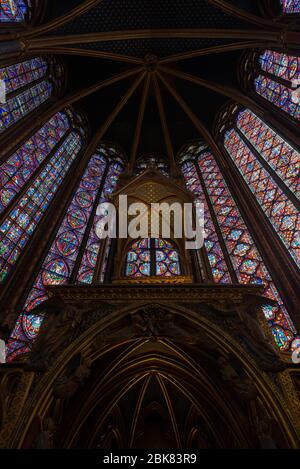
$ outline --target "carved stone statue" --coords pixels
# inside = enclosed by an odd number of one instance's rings
[[[54,397],[61,399],[68,399],[72,397],[77,391],[86,381],[90,374],[91,360],[86,358],[82,362],[69,377],[63,376],[56,381],[53,391]]]
[[[177,323],[175,315],[169,312],[158,305],[157,306],[153,305],[142,309],[133,315],[132,316],[132,323],[135,334],[149,337],[155,340],[159,337],[167,337],[177,341],[184,340],[185,343],[191,345],[203,345],[204,343],[209,344],[209,340],[203,332],[204,331],[188,329],[187,327],[183,327]]]
[[[220,356],[218,359],[218,363],[223,380],[228,384],[241,399],[241,400],[246,401],[254,400],[257,395],[257,390],[254,384],[250,378],[240,372],[233,366],[228,357]]]
[[[16,315],[16,310],[12,308],[8,308],[3,311],[1,315],[3,319],[1,319],[0,324],[0,339],[5,340],[9,338],[11,330],[12,330],[16,321],[17,313]]]
[[[161,335],[165,335],[166,332],[168,332],[168,326],[172,328],[174,325],[174,319],[173,315],[164,310],[159,307],[152,306],[150,307],[145,307],[140,311],[132,315],[132,321],[133,327],[137,334],[146,336],[154,338],[154,339]]]
[[[97,448],[100,449],[105,449],[106,445],[106,441],[108,440],[112,433],[113,427],[111,424],[109,424],[106,429],[104,433],[102,433],[99,439],[99,443],[97,444]]]
[[[55,424],[52,418],[47,418],[43,421],[41,421],[41,430],[39,434],[34,443],[34,448],[37,449],[53,449],[54,445],[53,441],[55,432],[56,429]]]
[[[279,371],[285,368],[285,365],[282,361],[279,353],[265,335],[258,321],[256,308],[252,309],[248,307],[239,307],[238,311],[240,319],[236,326],[237,333],[242,339],[257,358],[259,361],[261,367],[266,371]]]
[[[242,304],[236,305],[228,303],[215,303],[210,305],[212,311],[216,312],[220,311],[222,313],[227,315],[238,316],[232,327],[237,336],[246,344],[248,348],[259,361],[260,366],[266,371],[280,371],[284,369],[285,365],[280,356],[279,352],[265,335],[263,330],[259,322],[257,315],[261,308],[267,304],[277,306],[276,302],[254,294],[248,294],[244,296]]]
[[[277,446],[275,441],[272,436],[272,429],[271,420],[266,414],[263,418],[259,419],[259,420],[256,425],[256,430],[257,436],[259,440],[261,449],[277,449]]]
[[[8,391],[5,380],[1,380],[1,377],[0,380],[0,430],[1,432],[2,426],[4,423],[6,415],[6,402],[8,395]]]
[[[34,310],[34,315],[38,312],[43,315],[45,315],[45,319],[41,327],[38,338],[33,347],[29,360],[26,367],[35,371],[44,371],[48,369],[52,362],[52,358],[63,343],[67,341],[73,331],[81,322],[83,311],[79,307],[66,304],[58,299],[54,299],[39,306],[39,311]]]
[[[198,328],[193,330],[187,323],[183,326],[177,322],[175,315],[158,305],[150,305],[142,308],[136,312],[130,315],[130,322],[126,325],[121,325],[118,327],[104,329],[98,334],[93,342],[93,349],[97,350],[114,343],[133,338],[145,337],[155,341],[159,337],[164,337],[190,345],[195,345],[200,347],[209,351],[215,350],[215,345],[203,331]]]

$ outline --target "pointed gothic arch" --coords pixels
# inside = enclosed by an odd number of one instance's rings
[[[34,443],[40,431],[33,424],[37,416],[43,420],[59,418],[61,423],[60,448],[74,448],[80,440],[83,447],[93,448],[96,438],[91,438],[86,426],[91,424],[90,418],[100,397],[102,412],[93,423],[95,429],[94,436],[102,431],[108,436],[112,423],[115,431],[122,431],[122,423],[119,419],[117,405],[130,393],[138,383],[152,376],[162,379],[165,386],[174,386],[189,402],[192,410],[205,424],[206,432],[212,440],[212,446],[220,448],[230,446],[241,448],[255,447],[257,438],[253,432],[253,426],[274,419],[274,429],[281,429],[279,439],[281,447],[298,445],[293,428],[293,417],[287,412],[281,393],[267,376],[259,370],[252,356],[224,330],[188,306],[156,304],[155,309],[164,313],[165,319],[161,316],[161,323],[169,327],[170,316],[175,315],[181,324],[177,330],[178,338],[157,338],[151,346],[146,328],[144,338],[135,339],[130,324],[139,321],[145,308],[145,318],[150,307],[142,304],[118,307],[108,324],[105,318],[99,320],[78,337],[70,346],[59,352],[50,373],[40,381],[19,416],[19,426],[11,444],[15,447],[25,448]],[[80,365],[82,372],[88,367],[92,371],[86,374],[81,388],[65,386],[78,366],[74,363],[81,354]],[[188,345],[196,331],[197,343],[202,349],[204,360],[195,362]],[[236,387],[226,380],[226,372],[217,372],[224,359],[227,367],[234,367],[239,377],[235,382]],[[71,408],[67,405],[60,408],[56,403],[58,398],[64,403],[67,398],[71,407],[77,404],[78,412],[70,427],[69,413]],[[228,406],[226,395],[238,392],[240,403]],[[106,356],[113,354],[110,368],[102,367]],[[138,418],[150,407],[140,405]],[[121,440],[126,441],[131,434],[121,432]],[[213,417],[208,410],[212,404],[217,414]],[[246,407],[246,414],[241,414],[240,404]],[[215,364],[209,371],[205,364],[211,362]],[[238,387],[239,378],[246,386]],[[219,426],[218,415],[225,425]],[[283,382],[288,381],[288,375],[286,371]],[[230,434],[233,439],[230,444],[227,438]],[[171,411],[166,406],[162,413]],[[64,422],[68,422],[68,432],[65,427]],[[58,379],[65,375],[65,382]],[[107,420],[112,413],[114,419]],[[187,424],[191,417],[187,414]],[[63,295],[68,295],[66,288]],[[178,415],[175,422],[179,424]]]
[[[31,286],[20,315],[10,338],[7,351],[9,360],[15,359],[18,354],[29,351],[38,334],[43,318],[43,314],[30,313],[49,298],[45,290],[48,285],[63,284],[70,282],[80,285],[88,285],[93,283],[97,265],[98,257],[102,243],[96,234],[96,228],[98,221],[97,208],[100,203],[106,201],[108,196],[112,193],[117,184],[123,165],[122,157],[114,145],[102,143],[89,161],[68,205],[59,225],[56,230],[35,280]]]
[[[299,373],[291,361],[297,359],[299,340],[299,105],[292,98],[294,82],[299,81],[299,0],[284,0],[252,2],[213,0],[204,2],[166,0],[158,7],[149,1],[150,15],[142,15],[138,1],[130,18],[115,10],[115,2],[87,0],[60,16],[55,6],[45,23],[41,24],[46,1],[11,0],[0,4],[1,77],[8,89],[8,102],[0,105],[0,338],[7,342],[8,363],[0,369],[0,446],[38,448],[47,442],[69,448],[78,446],[114,448],[139,446],[150,437],[143,438],[148,417],[157,433],[153,446],[159,439],[177,447],[299,447]],[[173,232],[156,240],[99,239],[95,230],[101,216],[97,210],[99,202],[114,201],[124,192],[132,201],[203,202],[207,235],[203,248],[189,252]],[[145,267],[146,275],[135,276],[137,258],[141,254]],[[24,9],[9,13],[3,23],[3,6],[19,5]],[[129,250],[131,270],[126,270]],[[267,17],[259,17],[260,6]],[[131,21],[144,25],[137,29]],[[129,408],[134,418],[125,415]],[[177,416],[184,407],[185,415]]]

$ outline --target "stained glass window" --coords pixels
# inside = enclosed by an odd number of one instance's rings
[[[3,163],[0,167],[0,215],[7,207],[15,198],[56,146],[66,134],[70,127],[69,121],[65,113],[60,112],[54,116],[31,138],[19,149]]]
[[[171,242],[161,239],[155,239],[155,250],[156,272],[156,276],[178,276],[181,272],[179,260],[179,254],[178,250],[174,248],[174,246]]]
[[[82,259],[77,278],[78,283],[87,284],[91,284],[94,276],[96,266],[101,243],[96,233],[96,228],[100,218],[100,215],[95,215],[92,226]],[[102,151],[106,153],[106,157],[110,157],[110,164],[104,184],[101,189],[101,193],[98,202],[98,204],[106,202],[109,196],[115,189],[120,175],[123,170],[123,163],[120,159],[116,157],[114,148],[105,147]],[[108,257],[108,252],[103,264],[101,268],[105,269],[105,265]],[[108,246],[107,250],[109,250]]]
[[[0,5],[0,22],[16,22],[20,23],[25,21],[25,18],[28,12],[28,2],[24,0],[1,0]]]
[[[260,57],[260,63],[262,70],[268,73],[289,81],[300,77],[300,57],[291,56],[281,53],[274,51],[266,50]]]
[[[151,276],[159,276],[168,277],[177,276],[181,274],[179,254],[173,243],[167,240],[159,239],[148,238],[144,239],[141,239],[132,243],[128,251],[126,266],[126,277],[137,278]]]
[[[59,188],[72,163],[78,154],[81,147],[81,139],[77,133],[72,132],[65,140],[49,161],[32,182],[24,194],[18,201],[8,215],[0,227],[0,283],[5,280],[16,263],[25,247]]]
[[[232,129],[225,134],[224,145],[233,161],[238,169],[266,215],[297,265],[300,266],[300,245],[299,241],[300,231],[300,214],[295,206],[278,185],[256,157],[235,129]]]
[[[227,283],[230,279],[224,253],[220,245],[220,234],[221,234],[224,247],[240,284],[256,284],[265,286],[264,295],[278,302],[278,307],[264,307],[265,317],[269,322],[277,344],[283,350],[288,350],[296,335],[296,330],[255,244],[231,194],[218,165],[210,150],[203,149],[195,158],[193,162],[184,162],[183,171],[188,187],[205,206],[205,228],[207,236],[205,244],[216,283]],[[213,270],[217,265],[217,273]]]
[[[295,13],[300,13],[300,0],[281,0],[281,1],[283,12],[288,14]]]
[[[26,301],[23,311],[18,320],[7,346],[9,360],[13,359],[18,355],[29,350],[39,331],[43,317],[32,312],[36,306],[48,299],[45,286],[64,284],[71,281],[74,275],[74,281],[83,284],[88,284],[92,283],[101,243],[95,232],[97,222],[96,209],[100,202],[106,201],[108,197],[114,190],[123,167],[123,163],[115,149],[107,145],[102,145],[96,154],[92,156],[77,187],[53,242],[44,261]]]
[[[126,276],[135,278],[147,276],[151,276],[150,269],[151,262],[150,247],[150,239],[143,239],[133,243],[130,248],[127,255]]]
[[[217,234],[203,189],[199,179],[196,167],[193,162],[190,161],[183,164],[182,169],[187,187],[193,194],[197,196],[197,202],[203,203],[204,207],[205,231],[206,232],[205,245],[214,280],[216,283],[231,284],[231,279],[218,236]],[[188,155],[184,152],[183,160]],[[191,158],[190,153],[187,158]]]
[[[280,108],[296,119],[300,120],[300,104],[293,94],[297,86],[297,81],[300,80],[300,57],[290,56],[285,54],[267,50],[260,56],[261,73],[254,81],[256,92],[276,106]],[[267,77],[264,72],[268,73]]]
[[[47,74],[48,68],[48,64],[42,57],[38,57],[20,63],[11,65],[0,69],[0,79],[5,81],[6,89],[7,93],[14,92],[30,83],[34,82],[42,78]]]
[[[239,113],[237,120],[237,127],[268,164],[277,174],[291,191],[300,199],[300,155],[298,151],[289,144],[277,133],[259,118],[251,111],[247,109]]]
[[[41,58],[35,58],[27,61],[0,69],[0,79],[4,81],[6,94],[6,102],[0,105],[0,134],[2,133],[12,125],[46,101],[52,95],[53,87],[51,81],[47,79],[48,71],[49,67],[47,62]]]

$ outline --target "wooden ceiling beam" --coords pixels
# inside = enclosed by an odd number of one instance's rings
[[[50,32],[68,23],[76,18],[85,14],[86,12],[102,3],[105,0],[87,0],[75,8],[63,15],[47,23],[37,27],[31,28],[24,32],[17,35],[17,37],[33,37]]]
[[[280,128],[280,132],[284,135],[289,136],[292,142],[299,146],[300,142],[298,135],[294,131],[293,133],[287,124],[287,126],[282,123],[279,125],[278,121],[274,117],[274,113],[269,111],[253,99],[237,89],[206,80],[183,72],[177,69],[174,69],[159,65],[158,69],[164,73],[186,81],[206,88],[221,94],[249,109],[265,121],[269,122],[270,125],[276,128]]]
[[[205,141],[223,166],[228,166],[224,158],[222,153],[219,148],[212,135],[209,131],[205,126],[195,114],[169,81],[158,71],[157,74],[159,78],[173,97],[174,98],[190,120],[198,131],[200,135]]]
[[[160,119],[164,138],[168,157],[169,161],[171,175],[174,176],[176,175],[176,166],[174,152],[172,144],[168,127],[166,115],[161,93],[156,74],[154,73],[152,77],[154,86],[156,100],[159,112]]]
[[[138,67],[126,71],[107,79],[90,86],[90,87],[84,89],[73,93],[66,97],[56,102],[43,114],[36,119],[32,119],[24,131],[19,133],[17,137],[12,141],[6,139],[5,133],[0,139],[1,144],[0,159],[3,158],[17,150],[25,141],[33,135],[54,115],[58,112],[84,98],[94,93],[137,74],[144,70],[144,67]]]
[[[158,60],[159,64],[166,64],[183,60],[185,60],[207,55],[214,54],[229,52],[238,50],[253,49],[261,47],[261,42],[253,41],[244,41],[242,42],[237,42],[230,44],[221,45],[204,48],[202,49],[189,51],[172,55]],[[272,43],[263,45],[267,48],[272,46],[273,48],[277,47]]]
[[[92,50],[85,49],[81,48],[71,47],[54,47],[52,48],[42,49],[33,51],[35,56],[36,54],[45,56],[48,55],[71,55],[89,57],[100,59],[105,59],[120,62],[130,63],[140,65],[144,64],[144,59],[136,57],[118,54],[112,52]]]
[[[140,141],[141,134],[142,128],[145,112],[149,92],[151,76],[150,72],[148,72],[146,78],[141,99],[138,117],[133,142],[129,166],[129,174],[132,175],[134,168]]]
[[[284,24],[277,22],[276,23],[267,19],[253,14],[235,5],[230,4],[226,1],[222,0],[207,0],[211,5],[223,11],[229,15],[257,26],[263,27],[267,27],[277,29],[284,27]]]
[[[147,71],[142,71],[144,72],[140,73],[130,88],[126,92],[122,98],[115,107],[106,120],[101,126],[91,141],[87,150],[87,152],[91,155],[96,151],[97,147],[108,130],[116,118],[122,110],[141,83],[145,77]]]
[[[143,402],[153,374],[149,374],[145,379],[143,383],[142,387],[139,393],[138,399],[136,404],[133,416],[132,421],[129,439],[129,448],[133,448],[134,446],[134,442],[136,430],[142,407]]]
[[[222,39],[242,39],[246,40],[261,41],[262,47],[265,41],[277,43],[284,39],[283,32],[271,30],[239,29],[196,28],[194,29],[150,29],[140,30],[118,31],[77,34],[73,35],[72,34],[60,36],[51,36],[39,38],[28,39],[24,47],[28,49],[38,49],[56,46],[62,46],[80,44],[84,44],[94,42],[121,41],[139,39],[152,39],[159,38],[163,39],[178,38],[191,38],[195,39],[199,38]],[[295,43],[299,40],[298,36],[300,33],[293,33],[292,39]]]
[[[250,108],[254,113],[260,114],[265,113],[257,103],[249,97],[244,94],[237,89],[224,85],[219,84],[181,71],[177,69],[176,70],[171,68],[159,65],[159,69],[164,73],[194,84],[211,90],[222,95],[234,100],[238,102],[246,107]]]
[[[167,407],[170,419],[172,424],[173,430],[174,435],[176,440],[177,448],[182,449],[183,447],[181,436],[181,432],[180,432],[178,427],[178,423],[174,409],[172,399],[169,393],[163,377],[160,373],[156,373],[158,374],[155,374],[156,379],[158,382]]]

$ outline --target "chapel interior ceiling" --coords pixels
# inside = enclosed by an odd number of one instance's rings
[[[203,52],[207,49],[238,44],[243,40],[235,38],[221,38],[213,32],[217,30],[231,31],[256,30],[262,26],[229,13],[209,0],[169,0],[163,2],[159,0],[123,1],[102,0],[87,12],[49,32],[50,37],[67,36],[69,40],[61,43],[64,50],[61,56],[67,67],[68,78],[67,93],[71,92],[117,75],[126,70],[144,65],[145,58],[152,63],[148,69],[157,68],[158,62],[168,60],[161,65],[234,88],[238,88],[237,71],[243,50],[238,45],[236,50],[227,50],[217,53]],[[158,86],[173,151],[175,156],[187,141],[202,138],[190,118],[159,78],[156,85],[152,79],[145,92],[146,81],[145,77],[109,128],[104,138],[119,144],[130,158],[143,99],[146,93],[145,107],[139,140],[137,156],[155,152],[167,157],[166,136],[163,129],[158,106],[156,86]],[[183,99],[191,110],[212,134],[215,116],[229,98],[220,93],[166,74],[161,70],[162,74]],[[130,88],[132,81],[132,76],[80,100],[78,104],[88,117],[92,132],[95,133],[101,124]],[[45,22],[55,20],[83,3],[77,0],[69,0],[65,2],[54,0],[49,2]],[[258,0],[233,0],[227,3],[253,15],[263,21]],[[209,37],[174,37],[162,31],[179,30],[210,30]],[[124,57],[135,59],[134,63],[121,61],[117,58]],[[127,37],[126,32],[132,33],[138,31],[140,37]],[[116,58],[101,57],[101,53],[113,54]],[[120,33],[121,35],[108,40],[110,33]],[[193,57],[189,57],[192,51],[203,51]],[[81,55],[67,50],[74,49],[81,50]]]

